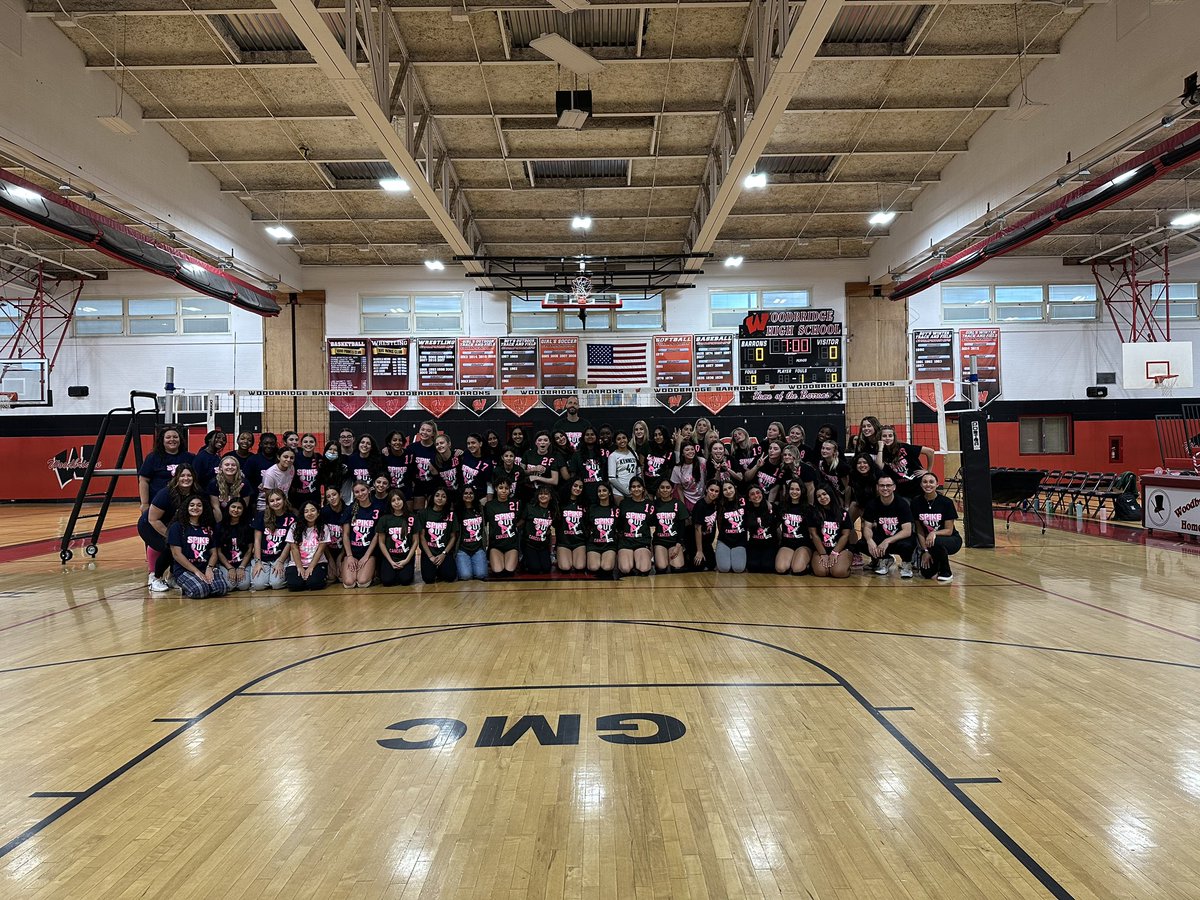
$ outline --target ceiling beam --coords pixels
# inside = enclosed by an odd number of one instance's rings
[[[277,121],[348,121],[357,118],[350,113],[332,114],[311,113],[264,115],[206,115],[202,113],[172,115],[150,114],[143,115],[142,120],[163,123],[269,123]],[[817,115],[831,113],[897,114],[993,112],[1007,110],[1009,105],[978,104],[974,105],[955,105],[876,108],[872,106],[833,106],[817,108],[788,108],[784,115]],[[636,118],[659,116],[666,118],[716,115],[721,111],[718,106],[687,110],[664,110],[648,108],[636,111],[602,112],[593,111],[589,118],[594,120]],[[491,119],[493,115],[491,111],[467,112],[441,112],[430,110],[438,120],[456,120]],[[511,112],[497,109],[495,115],[503,119],[522,119],[557,120],[557,114],[531,111]]]
[[[848,186],[865,186],[902,187],[911,185],[915,190],[922,185],[940,183],[940,176],[924,173],[900,179],[894,175],[880,179],[869,180],[855,179],[836,179],[832,181],[792,182],[792,184],[805,187]],[[528,183],[516,184],[511,189],[507,185],[477,186],[464,181],[463,190],[469,193],[492,192],[509,194],[523,191],[546,192],[557,190],[578,193],[578,187],[540,183],[532,187]],[[655,184],[621,184],[589,186],[587,192],[617,190],[625,191],[644,190],[694,189],[699,186],[695,179],[686,182],[664,183],[660,177]],[[222,187],[220,192],[245,197],[255,194],[269,194],[273,193],[292,194],[308,193],[328,196],[328,190],[323,188],[303,187],[276,187],[246,190],[240,187]],[[374,186],[337,188],[339,192],[366,192],[377,194],[379,189]]]
[[[295,51],[256,51],[243,53],[243,61],[236,65],[228,60],[198,61],[183,57],[176,61],[137,62],[122,61],[119,71],[175,71],[179,72],[245,69],[292,69],[317,67],[320,63],[296,56]],[[813,59],[820,61],[833,61],[846,63],[914,60],[972,62],[1013,61],[1018,55],[1012,52],[978,53],[968,52],[943,52],[909,56],[890,54],[818,54]],[[728,66],[738,61],[736,56],[714,55],[688,58],[664,56],[658,57],[602,58],[603,66],[714,65]],[[527,67],[555,67],[559,65],[551,59],[530,59],[524,60],[411,60],[411,65],[423,69],[479,67],[492,68]],[[114,72],[112,61],[99,60],[85,64],[87,70]],[[1037,61],[1059,57],[1059,53],[1023,53],[1021,59]],[[359,62],[357,68],[370,69],[369,63]],[[399,61],[392,61],[390,66],[398,68],[403,64]]]
[[[840,148],[806,148],[783,152],[773,152],[756,155],[755,162],[759,158],[787,158],[795,156],[850,156],[935,155],[950,156],[968,152],[965,142],[951,146],[933,146],[906,148],[877,148],[857,149],[851,154]],[[455,162],[518,162],[552,160],[591,161],[618,158],[638,161],[708,159],[709,153],[684,153],[652,155],[630,155],[621,151],[603,155],[577,156],[564,156],[549,152],[536,155],[511,154],[503,158],[499,155],[477,156],[454,156]],[[224,166],[247,165],[298,165],[381,162],[391,160],[377,157],[348,157],[326,158],[311,156],[307,159],[301,157],[285,158],[189,159],[190,164]]]
[[[411,67],[402,67],[396,77],[411,79],[408,84],[392,82],[388,66],[376,72],[374,95],[350,56],[357,57],[352,43],[356,29],[348,28],[347,47],[343,47],[328,26],[320,12],[309,0],[273,0],[274,5],[301,41],[396,172],[409,183],[412,196],[426,213],[455,255],[481,255],[484,251],[471,219],[470,211],[443,148],[434,146],[434,130],[428,128],[424,143],[425,168],[420,167],[414,155],[413,136],[409,123],[415,111],[411,105],[416,88]],[[381,59],[389,59],[388,44],[393,24],[390,8],[381,12],[374,45]],[[409,103],[400,122],[404,135],[398,134],[392,118],[397,110],[383,108],[390,83],[392,97],[401,94]],[[436,152],[439,157],[434,165],[433,157]]]
[[[720,127],[708,164],[689,234],[689,251],[711,252],[724,223],[740,195],[744,176],[752,172],[843,5],[845,0],[809,0],[796,12],[786,0],[753,0],[749,24],[750,52],[745,70],[751,81],[747,85],[740,70],[734,73],[727,100],[732,108]],[[778,58],[771,52],[778,46]]]

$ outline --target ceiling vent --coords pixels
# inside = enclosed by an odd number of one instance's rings
[[[513,50],[529,49],[533,40],[544,34],[559,34],[579,47],[592,49],[605,48],[635,50],[639,44],[639,35],[644,25],[644,18],[637,9],[582,9],[567,15],[552,9],[512,10],[503,13]]]
[[[378,189],[380,179],[396,178],[397,174],[388,162],[351,162],[327,163],[321,166],[338,189]]]
[[[527,164],[530,181],[533,186],[561,188],[583,186],[627,185],[629,177],[629,159],[588,159],[584,160],[534,160]]]

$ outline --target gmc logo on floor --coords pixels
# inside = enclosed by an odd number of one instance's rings
[[[523,715],[509,725],[507,716],[490,716],[485,719],[474,743],[475,748],[513,746],[528,733],[541,746],[576,745],[580,742],[581,717],[578,713],[558,716],[557,729],[552,728],[546,717],[541,715]],[[601,716],[596,719],[595,729],[597,738],[611,744],[634,745],[660,744],[678,740],[687,732],[683,722],[671,716],[655,713],[625,713]],[[423,750],[454,744],[467,734],[469,726],[461,720],[444,717],[428,717],[404,720],[387,726],[387,730],[414,734],[377,741],[383,748],[396,750]]]

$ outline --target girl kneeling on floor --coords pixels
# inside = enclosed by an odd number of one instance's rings
[[[910,504],[916,526],[918,548],[921,552],[920,565],[921,575],[928,580],[936,576],[939,582],[948,583],[954,579],[948,559],[962,548],[962,539],[954,527],[958,516],[954,503],[946,497],[938,493],[939,478],[932,472],[926,472],[920,478],[921,496],[913,500]]]
[[[849,576],[851,567],[851,555],[846,549],[850,536],[850,523],[837,498],[828,485],[822,485],[816,488],[812,520],[809,525],[812,542],[815,549],[811,564],[814,576],[844,578]]]
[[[172,572],[185,597],[199,599],[226,594],[230,590],[223,571],[217,564],[218,547],[215,539],[212,514],[208,504],[199,495],[193,495],[182,509],[168,531],[167,542],[173,557]]]

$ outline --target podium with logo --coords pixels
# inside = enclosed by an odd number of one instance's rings
[[[1200,537],[1200,475],[1172,474],[1150,474],[1141,476],[1143,515],[1143,524],[1149,531],[1188,535],[1194,538]]]

